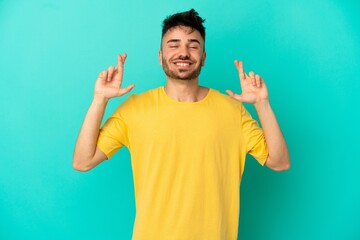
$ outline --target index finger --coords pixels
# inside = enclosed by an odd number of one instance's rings
[[[243,67],[243,62],[241,61],[235,60],[235,64],[238,70],[240,79],[242,81],[246,79],[245,73]]]
[[[118,63],[117,68],[119,69],[123,69],[123,66],[125,62],[127,55],[125,52],[123,55],[118,54]]]

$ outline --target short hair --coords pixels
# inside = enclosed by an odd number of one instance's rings
[[[183,12],[177,13],[169,16],[164,19],[162,29],[162,38],[163,38],[167,31],[172,28],[178,26],[184,26],[189,27],[195,30],[199,31],[205,43],[205,26],[204,28],[203,23],[206,19],[202,19],[197,12],[193,9],[190,10],[185,12]]]

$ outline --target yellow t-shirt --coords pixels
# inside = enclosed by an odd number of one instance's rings
[[[136,215],[133,232],[133,240],[237,240],[238,228],[241,177],[244,169],[246,153],[250,153],[264,166],[268,153],[263,132],[252,118],[241,103],[211,88],[206,97],[200,101],[191,103],[187,102],[178,102],[167,96],[163,86],[137,95],[133,94],[122,104],[105,123],[100,132],[97,146],[110,158],[121,146],[126,146],[130,150],[134,181],[136,210]]]

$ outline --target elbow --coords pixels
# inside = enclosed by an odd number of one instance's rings
[[[278,166],[274,167],[270,168],[275,171],[280,172],[286,171],[290,169],[290,163],[284,163],[286,164],[282,164]]]
[[[74,157],[73,159],[73,163],[72,165],[74,170],[82,172],[86,172],[92,169],[91,168],[91,167],[83,163],[84,162]]]
[[[73,163],[73,169],[77,171],[84,172],[86,172],[90,170],[90,168],[84,167],[78,165],[74,165]]]
[[[278,172],[286,171],[290,169],[290,159],[288,155],[287,157],[286,157],[280,161],[275,161],[277,162],[272,161],[272,158],[269,157],[266,163],[267,166],[271,169]]]

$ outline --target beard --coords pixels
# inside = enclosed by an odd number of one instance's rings
[[[201,71],[202,66],[200,65],[195,69],[191,71],[179,69],[178,71],[176,70],[171,70],[169,67],[169,65],[165,58],[163,56],[162,61],[163,70],[167,76],[168,77],[173,79],[182,80],[191,80],[196,79],[199,75]],[[189,58],[183,59],[183,58],[180,60],[189,60]],[[183,72],[187,72],[187,74],[183,75],[180,73],[185,73]],[[172,60],[169,60],[170,64],[172,64],[171,61]],[[191,63],[194,64],[196,64],[196,62]]]

